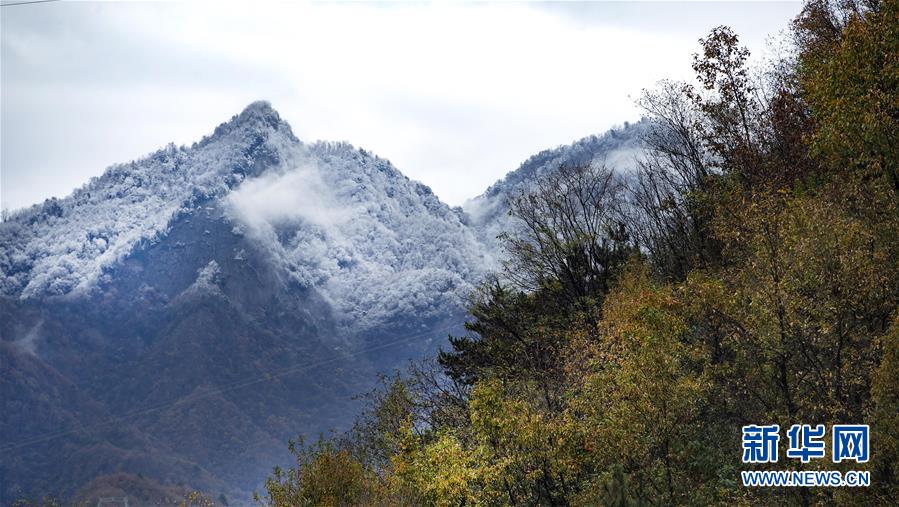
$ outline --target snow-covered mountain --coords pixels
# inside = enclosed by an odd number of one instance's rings
[[[259,101],[228,122],[218,127],[215,132],[190,148],[171,145],[141,160],[114,166],[66,198],[49,200],[15,214],[0,226],[0,239],[4,248],[0,252],[0,293],[25,298],[38,298],[55,295],[87,294],[100,283],[103,270],[126,257],[137,247],[155,242],[164,234],[174,220],[198,205],[225,194],[246,178],[256,176],[281,163],[292,150],[301,144],[268,104]]]
[[[644,119],[636,123],[625,123],[620,127],[611,129],[602,135],[591,135],[568,145],[542,151],[530,157],[517,168],[492,185],[482,194],[467,201],[462,207],[469,218],[469,223],[490,254],[501,255],[501,247],[496,238],[501,233],[514,227],[514,222],[508,214],[508,200],[525,192],[542,176],[565,166],[592,164],[604,165],[614,170],[619,177],[626,178],[632,174],[642,151],[641,139],[650,124]]]
[[[0,455],[0,506],[22,495],[48,492],[69,494],[98,477],[104,485],[126,471],[130,482],[152,480],[168,486],[182,483],[233,499],[246,498],[273,465],[286,460],[286,439],[346,427],[358,410],[354,397],[370,388],[378,372],[403,366],[407,360],[433,354],[448,334],[461,332],[466,297],[500,256],[495,236],[510,224],[505,213],[506,200],[527,187],[529,181],[564,164],[589,161],[632,166],[642,123],[535,155],[462,209],[446,206],[427,187],[404,176],[386,160],[344,143],[302,143],[268,103],[257,101],[190,148],[169,146],[135,162],[114,166],[69,196],[16,212],[0,225]]]
[[[465,297],[482,275],[485,255],[473,232],[463,224],[461,212],[441,203],[428,187],[407,178],[387,161],[346,144],[303,144],[267,102],[255,103],[191,147],[167,147],[143,159],[113,167],[71,195],[20,211],[0,224],[0,295],[3,412],[0,428],[4,458],[0,468],[4,504],[18,492],[66,490],[122,468],[170,482],[178,478],[211,491],[247,492],[283,457],[286,438],[344,427],[356,412],[353,398],[369,389],[377,371],[401,367],[406,360],[433,353],[449,332],[461,329]],[[102,424],[130,413],[123,427]]]
[[[405,177],[387,161],[346,144],[302,144],[268,103],[258,101],[191,148],[169,146],[142,160],[114,167],[65,199],[53,199],[18,214],[0,226],[0,269],[0,293],[27,299],[61,295],[79,296],[102,292],[109,268],[127,257],[136,249],[159,242],[176,221],[202,209],[221,208],[236,234],[251,236],[279,267],[283,276],[302,286],[318,288],[340,314],[342,326],[356,332],[380,326],[399,311],[431,316],[459,303],[478,275],[484,253],[471,232],[462,224],[458,212],[441,203],[428,187]]]

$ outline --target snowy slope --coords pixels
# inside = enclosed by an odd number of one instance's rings
[[[355,333],[379,328],[396,315],[415,315],[424,321],[445,314],[448,308],[461,308],[465,297],[483,273],[484,253],[481,245],[455,212],[437,198],[429,188],[404,176],[387,161],[347,144],[318,143],[298,150],[290,164],[284,164],[258,178],[245,180],[226,200],[239,231],[254,238],[267,249],[290,276],[302,285],[315,287],[330,299],[339,313],[343,327]]]

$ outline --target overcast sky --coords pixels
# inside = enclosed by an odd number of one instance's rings
[[[189,145],[256,99],[268,99],[303,141],[348,141],[391,160],[403,173],[430,186],[440,198],[454,206],[476,195],[532,154],[640,118],[633,101],[642,90],[662,78],[688,79],[697,39],[719,24],[731,25],[756,56],[764,50],[766,38],[784,30],[801,5],[796,2],[714,2],[517,4],[274,4],[248,1],[236,3],[132,3],[56,2],[2,7],[0,14],[2,49],[0,56],[0,207],[14,209],[54,196],[65,196],[111,164],[136,159],[170,142]]]

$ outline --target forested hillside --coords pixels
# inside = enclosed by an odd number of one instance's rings
[[[644,150],[633,178],[619,178],[603,163],[566,161],[506,201],[510,212],[523,226],[504,235],[505,266],[481,285],[469,309],[467,334],[451,337],[449,349],[403,374],[386,378],[351,431],[329,439],[294,443],[295,467],[273,472],[258,500],[265,505],[811,505],[899,505],[899,15],[897,0],[809,1],[793,23],[787,48],[758,68],[749,66],[749,54],[731,30],[720,26],[701,39],[693,61],[696,83],[663,82],[640,99],[649,123],[642,135]],[[872,457],[867,463],[789,462],[790,469],[870,470],[868,488],[748,488],[741,486],[741,425],[870,423]],[[757,466],[761,469],[784,469],[783,463]]]

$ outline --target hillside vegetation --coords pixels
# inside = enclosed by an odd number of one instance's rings
[[[467,334],[451,337],[449,350],[401,375],[385,378],[351,432],[312,443],[294,442],[295,467],[275,470],[257,501],[267,505],[637,505],[784,504],[899,505],[899,108],[899,1],[809,1],[793,23],[790,48],[758,69],[749,68],[748,54],[730,28],[718,27],[702,39],[693,61],[697,84],[666,82],[644,94],[641,103],[649,120],[637,174],[623,179],[597,163],[563,165],[508,201],[510,212],[523,226],[501,237],[506,253],[505,267],[481,286],[469,309]],[[786,429],[792,424],[870,423],[873,459],[851,467],[872,472],[869,488],[745,488],[739,483],[741,425],[775,423]],[[770,469],[847,469],[849,465],[819,461],[772,464]]]

